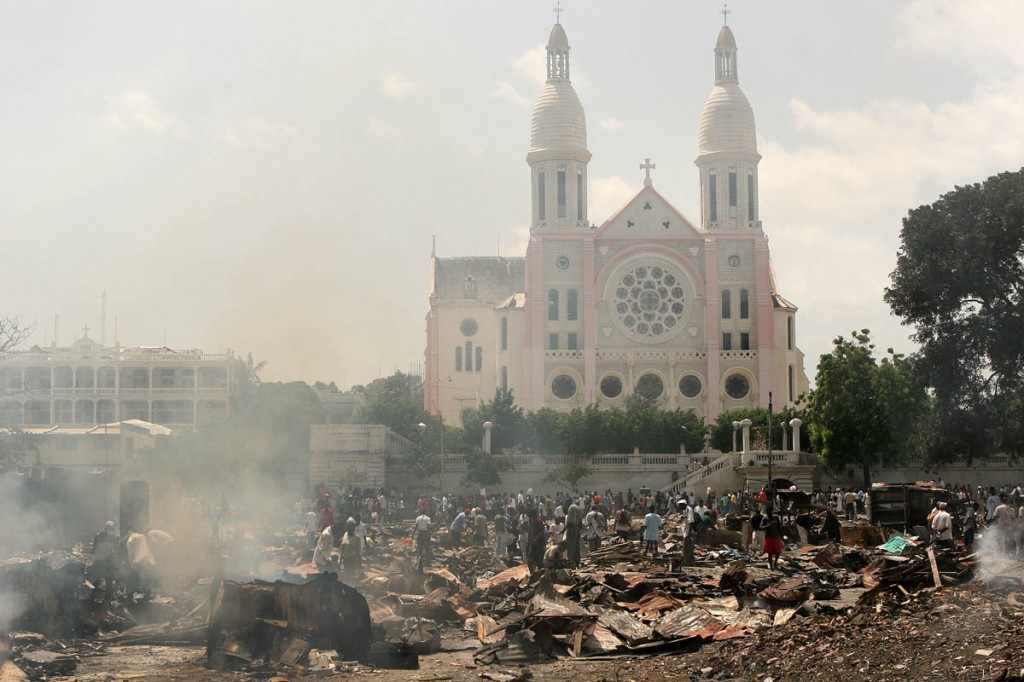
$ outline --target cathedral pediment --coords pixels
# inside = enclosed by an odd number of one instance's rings
[[[622,238],[665,239],[676,240],[683,238],[704,236],[682,214],[651,186],[645,186],[621,209],[604,223],[599,229],[597,236],[607,238]]]

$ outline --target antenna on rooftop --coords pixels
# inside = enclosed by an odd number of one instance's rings
[[[107,298],[105,288],[102,294],[101,328],[101,333],[100,346],[106,346],[106,310]]]

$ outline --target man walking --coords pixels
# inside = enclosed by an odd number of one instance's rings
[[[654,506],[650,506],[648,514],[644,518],[644,554],[649,552],[652,558],[657,556],[658,550],[658,534],[661,522],[661,517],[657,514]]]
[[[583,521],[582,509],[574,500],[569,506],[566,515],[566,536],[568,560],[571,566],[576,569],[580,564],[581,536]]]

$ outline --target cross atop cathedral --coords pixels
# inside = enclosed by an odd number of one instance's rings
[[[89,330],[88,324],[83,327],[83,333],[85,338],[88,338],[88,334]]]
[[[560,0],[556,0],[556,6],[553,10],[554,13],[556,13],[556,23],[560,23],[560,14],[565,11],[560,4]]]
[[[728,9],[727,2],[723,2],[723,8],[720,12],[723,16],[723,25],[727,25],[727,19],[729,14],[732,12]]]
[[[652,186],[652,183],[650,171],[656,168],[656,165],[651,163],[650,158],[645,158],[645,162],[640,165],[640,169],[645,170],[645,174],[644,186],[648,187]]]

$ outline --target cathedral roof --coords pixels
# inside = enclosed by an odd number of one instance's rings
[[[531,152],[546,150],[568,150],[587,152],[587,134],[584,110],[570,80],[569,45],[565,31],[557,22],[552,29],[546,49],[547,57],[547,76],[546,83],[533,109],[531,123]]]
[[[755,124],[752,107],[736,82],[722,82],[714,86],[705,103],[701,114],[698,138],[699,154],[721,151],[741,151],[757,153]]]
[[[505,300],[514,293],[525,289],[525,257],[449,257],[434,259],[433,276],[433,290],[435,295],[442,299],[474,299],[495,304]]]
[[[531,151],[568,148],[587,150],[587,134],[584,110],[570,80],[549,80],[542,91],[533,110],[531,122]]]
[[[730,152],[740,152],[757,154],[755,125],[752,107],[738,84],[737,49],[735,38],[729,26],[722,26],[715,45],[715,83],[703,107],[698,135],[699,153]]]
[[[556,23],[553,27],[550,34],[548,43],[548,47],[569,48],[569,44],[567,36],[563,28],[560,23]]]
[[[726,47],[735,49],[737,46],[735,38],[731,30],[727,25],[723,25],[719,33],[716,44],[716,49]]]

